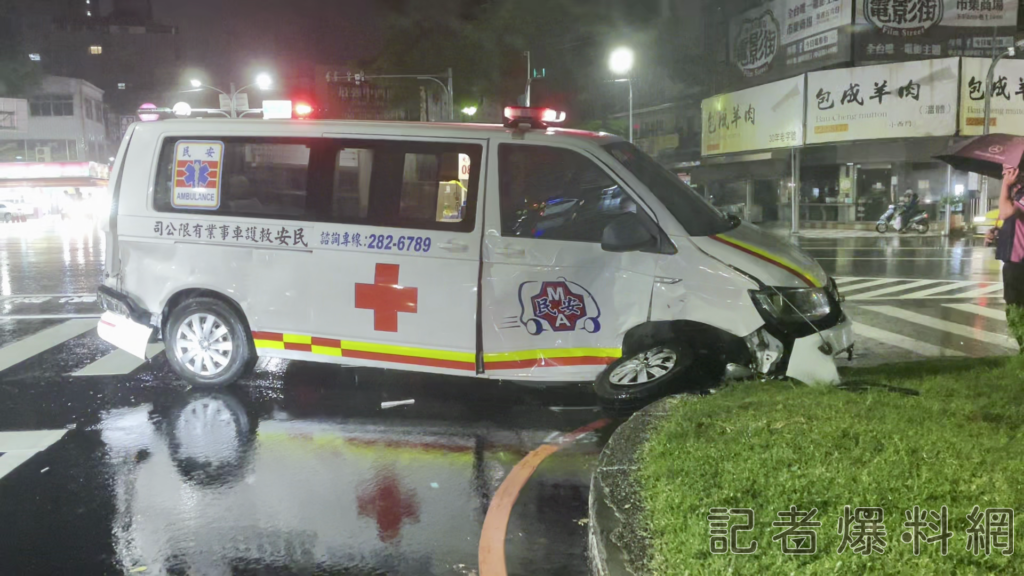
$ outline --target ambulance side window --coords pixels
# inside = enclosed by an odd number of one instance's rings
[[[155,184],[154,209],[163,212],[292,220],[307,220],[307,201],[314,195],[310,193],[310,167],[314,141],[305,139],[235,137],[172,138],[165,140],[161,152]]]
[[[610,221],[624,213],[638,211],[632,198],[594,162],[576,151],[557,147],[510,144],[501,144],[499,150],[500,204],[503,236],[600,243],[603,230]]]

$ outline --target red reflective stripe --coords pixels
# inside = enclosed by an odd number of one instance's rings
[[[312,337],[311,342],[313,346],[327,347],[334,348],[341,348],[341,340],[322,338],[316,337]]]
[[[405,364],[427,366],[460,370],[475,371],[475,364],[471,362],[464,362],[449,360],[427,358],[399,355],[343,349],[343,357]]]
[[[307,352],[312,352],[312,344],[305,344],[285,342],[284,347],[285,350],[289,350]]]
[[[253,339],[255,340],[284,341],[284,334],[279,333],[261,332],[254,331],[252,334]]]
[[[563,367],[570,366],[600,366],[607,365],[616,360],[616,358],[606,357],[588,357],[549,358],[530,359],[510,361],[492,362],[485,363],[485,370],[504,370],[526,368]]]
[[[105,320],[100,320],[100,324],[107,325],[105,326],[115,327],[116,329],[116,325]]]

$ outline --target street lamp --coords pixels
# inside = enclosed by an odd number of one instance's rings
[[[230,118],[238,118],[236,107],[236,98],[238,94],[251,87],[256,86],[263,90],[267,90],[273,83],[272,78],[266,73],[260,73],[256,78],[254,83],[252,83],[236,90],[234,82],[230,84],[230,93],[224,91],[213,86],[204,84],[199,79],[191,79],[190,83],[193,88],[209,88],[228,97],[230,102]]]
[[[994,57],[993,58],[988,71],[986,85],[984,112],[983,134],[987,136],[990,132],[991,108],[991,101],[993,89],[995,69],[999,61],[1008,56],[1013,58],[1017,49],[1024,49],[1024,40],[1021,40]]]
[[[625,77],[614,80],[617,82],[627,82],[629,90],[629,112],[628,116],[629,126],[629,141],[633,143],[633,95],[631,79],[629,75],[632,69],[634,62],[634,52],[630,49],[623,46],[612,51],[609,60],[609,68],[614,74]]]
[[[474,116],[477,111],[477,107],[475,106],[469,106],[462,109],[462,113],[468,116]]]

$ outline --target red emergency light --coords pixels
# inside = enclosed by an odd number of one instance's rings
[[[313,111],[313,107],[308,103],[300,102],[295,105],[294,108],[295,115],[301,118],[307,117],[311,115]]]
[[[535,128],[544,128],[551,124],[558,124],[564,122],[566,118],[566,113],[557,111],[549,108],[540,108],[513,106],[504,107],[504,126],[510,128],[516,128],[521,126]]]

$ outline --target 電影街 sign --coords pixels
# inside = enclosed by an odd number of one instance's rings
[[[1018,0],[856,0],[854,26],[854,50],[856,63],[903,61],[955,56],[991,57],[993,47],[1004,48],[1012,45],[1017,24]]]
[[[741,14],[730,21],[730,55],[732,64],[738,69],[747,85],[760,84],[851,60],[850,28],[854,0],[774,0]]]

